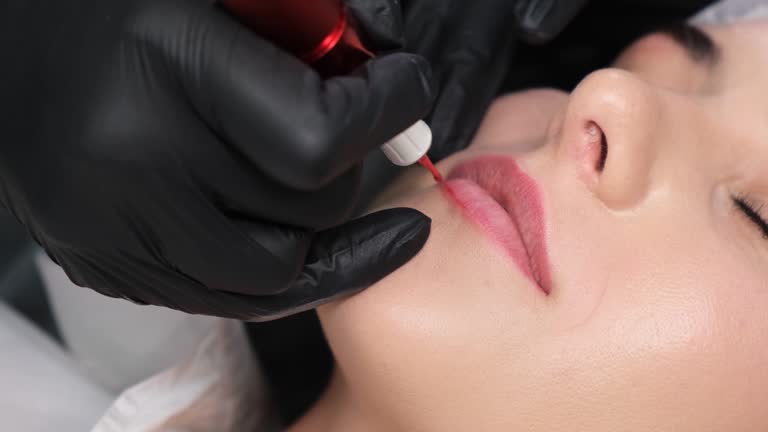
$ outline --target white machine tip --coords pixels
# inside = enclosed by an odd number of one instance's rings
[[[423,121],[420,120],[382,146],[381,149],[390,161],[396,165],[401,166],[408,166],[418,162],[420,158],[427,154],[432,142],[432,134],[428,125]]]

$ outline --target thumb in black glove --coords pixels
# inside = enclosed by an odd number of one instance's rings
[[[355,74],[324,81],[297,59],[256,36],[207,0],[76,0],[50,3],[39,0],[11,0],[0,7],[0,49],[6,64],[0,72],[0,199],[75,282],[112,296],[198,313],[254,320],[270,319],[299,311],[366,287],[406,262],[425,244],[430,219],[414,210],[396,209],[368,216],[337,228],[327,229],[346,220],[355,201],[363,156],[425,115],[433,99],[428,64],[419,56],[395,53],[369,62]]]

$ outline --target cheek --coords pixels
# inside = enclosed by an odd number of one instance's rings
[[[541,365],[549,375],[567,377],[572,392],[553,391],[565,412],[577,413],[584,404],[622,413],[623,421],[631,421],[634,413],[647,429],[684,430],[711,430],[712,425],[719,424],[714,430],[735,430],[748,423],[753,428],[768,399],[768,378],[766,370],[768,331],[766,285],[743,260],[743,254],[732,244],[738,240],[721,238],[703,218],[687,217],[685,209],[666,203],[657,210],[608,217],[602,212],[572,212],[560,221],[555,250],[561,262],[559,283],[563,285],[548,330],[551,336],[542,357],[550,360]],[[734,419],[747,419],[743,424],[727,423]],[[569,208],[585,208],[572,203]],[[622,427],[617,417],[615,427]]]
[[[507,152],[524,153],[543,144],[551,121],[555,114],[562,110],[567,103],[568,97],[567,93],[558,90],[548,89],[537,89],[518,92],[496,99],[486,114],[471,145],[473,149],[502,150]]]

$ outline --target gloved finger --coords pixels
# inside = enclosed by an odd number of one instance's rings
[[[367,48],[376,52],[389,51],[403,48],[404,43],[402,11],[398,0],[345,0],[349,13],[354,17],[356,24],[356,30]]]
[[[434,162],[439,161],[468,147],[486,113],[487,109],[495,98],[509,67],[507,63],[479,61],[455,66],[452,74],[446,77],[440,84],[439,96],[433,110],[427,118],[433,132],[433,144],[428,153]],[[505,58],[510,47],[500,47],[498,53],[500,57]]]
[[[255,220],[239,219],[224,213],[192,187],[178,187],[174,192],[176,205],[165,205],[158,203],[155,208],[146,208],[148,222],[134,223],[136,227],[130,238],[137,239],[132,246],[137,256],[151,256],[156,261],[212,290],[253,295],[272,295],[286,289],[299,273],[312,239],[312,232],[306,229]],[[152,227],[163,227],[159,231]]]
[[[374,284],[406,263],[422,249],[429,235],[432,220],[416,210],[407,208],[394,208],[370,214],[338,227],[317,234],[308,253],[305,266],[296,281],[290,289],[278,295],[254,299],[261,312],[252,314],[251,321],[262,321],[275,319],[308,310],[336,299],[356,293]]]
[[[102,251],[86,251],[69,249],[57,252],[57,263],[61,265],[69,278],[77,285],[90,288],[106,296],[125,299],[140,305],[150,305],[163,306],[187,313],[208,315],[234,319],[246,320],[255,314],[259,316],[266,311],[249,303],[254,297],[213,290],[171,266],[155,262],[149,262],[133,255],[121,254],[117,255]]]
[[[134,293],[137,287],[152,287],[151,299],[164,298],[163,304],[186,312],[219,316],[256,321],[269,321],[311,309],[325,303],[367,288],[404,264],[421,250],[429,234],[431,221],[428,217],[413,209],[400,208],[381,211],[352,221],[346,224],[317,234],[309,249],[302,269],[300,260],[295,260],[299,265],[295,272],[277,271],[286,278],[279,289],[267,289],[266,281],[276,279],[268,274],[278,270],[258,262],[250,263],[257,274],[239,284],[242,288],[236,292],[219,290],[201,283],[181,272],[173,272],[170,268],[152,267],[156,271],[125,271],[131,267],[120,264],[121,271],[126,277],[121,293]],[[285,245],[279,235],[268,235],[256,224],[243,221],[237,223],[243,231],[249,231],[265,249],[287,253],[284,257],[289,258],[292,252]],[[134,300],[142,301],[142,292],[130,296]]]
[[[403,265],[421,250],[429,235],[431,219],[415,210],[402,208],[381,211],[350,222],[337,228],[319,233],[306,256],[306,263],[302,270],[300,261],[295,273],[296,279],[282,284],[283,288],[276,290],[264,289],[266,282],[275,279],[267,273],[276,269],[253,262],[254,274],[237,284],[241,286],[251,285],[252,289],[240,289],[236,292],[225,291],[209,286],[187,273],[189,268],[183,269],[157,262],[148,262],[127,254],[113,254],[102,251],[77,251],[70,249],[56,253],[57,260],[76,284],[89,287],[108,296],[121,297],[138,303],[164,306],[189,313],[256,321],[268,321],[304,311],[368,287]],[[274,251],[282,251],[289,256],[292,252],[279,242],[264,241],[256,224],[238,224],[259,237],[262,245]]]
[[[240,152],[233,151],[202,123],[190,121],[183,131],[178,131],[180,147],[175,156],[181,163],[185,172],[180,172],[175,176],[190,178],[207,199],[228,216],[248,220],[277,221],[285,225],[309,228],[318,230],[337,225],[347,219],[350,215],[358,196],[362,169],[358,166],[343,173],[322,187],[309,191],[297,190],[275,181],[243,158]]]
[[[348,290],[373,277],[382,277],[415,254],[411,237],[423,234],[419,249],[429,231],[429,218],[414,210],[403,209],[378,213],[316,234],[309,230],[245,219],[227,217],[205,203],[188,202],[185,208],[186,217],[174,216],[175,226],[167,223],[159,241],[163,246],[162,256],[171,268],[213,290],[230,293],[254,296],[294,298],[295,303],[310,294],[306,290],[317,290],[319,298],[330,297],[332,290]],[[174,241],[163,241],[166,237]],[[196,253],[203,250],[206,254]]]
[[[355,168],[343,173],[319,189],[312,191],[302,191],[290,189],[281,184],[264,179],[264,175],[256,170],[238,166],[231,170],[219,169],[207,169],[202,165],[194,168],[199,171],[205,171],[200,177],[206,182],[211,198],[225,213],[247,219],[255,219],[267,221],[278,221],[284,225],[316,229],[325,229],[339,224],[349,217],[359,196],[361,169]]]
[[[213,11],[198,23],[199,31],[183,31],[181,37],[191,38],[183,43],[199,55],[179,55],[179,74],[194,106],[214,131],[264,172],[281,183],[300,189],[316,189],[361,161],[370,150],[381,145],[425,115],[431,105],[433,93],[429,76],[430,66],[422,57],[406,54],[393,54],[367,62],[355,75],[339,77],[324,81],[313,71],[294,57],[258,37],[238,22],[220,11]]]
[[[404,3],[406,50],[422,55],[433,64],[439,95],[427,120],[433,130],[433,144],[428,155],[434,160],[439,160],[468,146],[487,108],[495,96],[509,67],[509,62],[498,60],[511,58],[515,38],[512,21],[514,1],[494,1],[495,7],[479,7],[476,3],[457,0],[432,1],[428,0],[411,0]]]

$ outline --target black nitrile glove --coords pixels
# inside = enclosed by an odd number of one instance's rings
[[[544,43],[555,37],[574,17],[588,1],[581,0],[347,0],[353,9],[361,8],[355,15],[373,23],[365,34],[369,40],[381,47],[400,48],[424,56],[431,64],[434,77],[439,87],[434,108],[427,118],[433,133],[433,144],[428,155],[435,161],[468,147],[489,105],[496,96],[513,61],[515,42],[520,39],[537,43]]]
[[[430,61],[436,81],[439,85],[437,101],[427,120],[433,130],[434,142],[429,154],[436,161],[465,148],[469,145],[488,107],[497,95],[509,70],[514,67],[515,46],[518,39],[544,43],[557,35],[585,4],[587,0],[402,0],[405,31],[405,50],[425,56]]]
[[[431,220],[411,209],[391,209],[330,229],[348,218],[359,186],[360,161],[369,152],[425,115],[433,100],[428,63],[416,55],[394,54],[371,61],[354,75],[323,81],[299,60],[264,41],[221,10],[212,0],[5,0],[0,7],[0,200],[23,224],[74,282],[111,296],[197,313],[251,320],[268,320],[303,310],[366,287],[407,262],[425,244]]]

